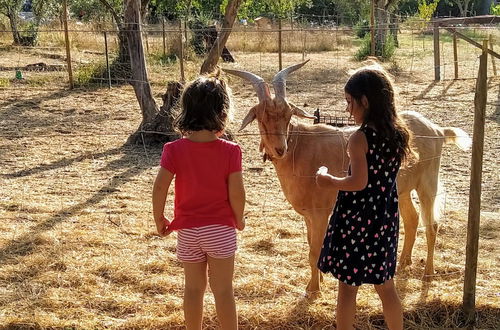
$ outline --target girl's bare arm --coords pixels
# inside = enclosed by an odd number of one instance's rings
[[[316,182],[320,187],[329,188],[336,188],[345,191],[360,191],[366,187],[368,180],[368,169],[366,155],[368,150],[368,146],[365,134],[358,130],[350,137],[348,145],[348,153],[350,158],[351,174],[345,177],[341,178],[326,174],[318,173],[316,176]]]
[[[243,230],[245,226],[245,221],[243,216],[244,212],[245,200],[245,191],[244,187],[243,182],[242,172],[234,172],[229,175],[228,182],[228,191],[229,201],[234,214],[236,219],[236,225],[238,230]]]
[[[165,216],[164,217],[164,212],[166,201],[167,196],[170,185],[174,176],[171,172],[162,167],[161,167],[158,173],[153,186],[152,198],[153,208],[153,214],[155,222],[158,232],[161,236],[166,236],[171,232],[166,229],[169,223]]]

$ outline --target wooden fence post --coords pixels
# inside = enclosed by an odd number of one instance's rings
[[[438,22],[433,24],[434,54],[434,64],[435,80],[438,81],[440,80],[440,54],[439,33],[439,26]]]
[[[278,21],[278,27],[279,31],[278,32],[278,44],[279,62],[279,71],[283,70],[282,69],[282,23],[281,16]]]
[[[497,76],[497,72],[495,60],[494,56],[491,53],[491,59],[493,70],[494,76]],[[492,34],[490,34],[489,37],[490,48],[493,52],[494,51],[493,44]]]
[[[70,90],[74,88],[73,76],[71,60],[71,56],[70,43],[68,28],[67,6],[67,0],[63,0],[63,6],[64,28],[65,36],[66,52],[67,62],[68,74],[69,78]]]
[[[370,54],[371,56],[375,56],[375,0],[371,0],[371,4],[370,23],[370,37],[371,43]]]
[[[180,55],[179,53],[180,61],[180,66],[181,82],[183,85],[185,81],[184,66],[184,49],[183,51],[184,45],[183,41],[182,26],[182,21],[179,21],[179,25],[180,49]]]
[[[166,57],[166,41],[165,24],[165,19],[166,18],[162,17],[162,32],[163,48],[163,56]]]
[[[483,159],[484,137],[485,113],[487,98],[487,60],[488,40],[483,40],[483,51],[480,57],[480,64],[476,86],[474,102],[475,107],[473,135],[472,153],[468,219],[465,273],[463,299],[463,308],[467,323],[473,325],[475,322],[475,300],[477,265],[481,198],[482,165]]]
[[[458,60],[457,41],[457,37],[455,33],[453,33],[453,47],[454,63],[454,67],[455,79],[458,79]]]
[[[306,33],[307,33],[304,27],[303,29],[304,34],[303,37],[303,44],[302,61],[306,60],[305,59],[306,47]]]
[[[109,63],[109,57],[108,44],[107,35],[107,31],[104,31],[105,52],[106,63],[106,67],[108,79],[108,86],[111,90],[112,83],[111,82],[111,75]]]

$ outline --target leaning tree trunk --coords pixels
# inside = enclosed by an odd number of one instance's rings
[[[212,72],[215,68],[221,55],[225,45],[230,35],[231,31],[233,25],[240,5],[243,0],[230,0],[227,5],[223,22],[221,31],[218,36],[207,57],[202,65],[200,72],[202,74]]]
[[[17,14],[13,12],[9,9],[7,17],[8,17],[12,32],[13,38],[13,44],[15,45],[19,45],[21,44],[21,40],[19,31],[17,25]]]
[[[129,137],[128,142],[133,144],[140,143],[149,144],[170,141],[177,137],[173,129],[173,116],[171,112],[173,106],[180,93],[181,87],[179,84],[171,86],[172,91],[172,98],[167,96],[165,105],[160,112],[154,99],[148,76],[142,40],[141,29],[140,0],[127,0],[124,14],[125,18],[124,29],[127,39],[132,70],[130,83],[133,87],[142,112],[142,121],[138,129],[133,135]]]

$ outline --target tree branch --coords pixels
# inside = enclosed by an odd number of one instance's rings
[[[104,7],[106,7],[113,17],[117,25],[119,26],[122,24],[122,20],[120,15],[117,13],[113,7],[108,1],[104,0],[99,0]]]

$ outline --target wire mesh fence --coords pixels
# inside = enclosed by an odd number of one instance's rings
[[[242,54],[253,54],[257,56],[282,51],[279,55],[286,63],[289,56],[303,60],[307,58],[314,59],[314,54],[325,52],[332,52],[330,56],[338,61],[347,56],[362,58],[369,54],[369,30],[361,31],[352,27],[324,26],[314,28],[286,23],[279,29],[272,24],[262,28],[255,26],[238,26],[234,28],[226,45],[227,51],[234,55],[237,64]],[[61,84],[68,80],[64,33],[61,29],[39,30],[37,45],[32,47],[12,46],[12,31],[0,31],[0,40],[5,58],[0,63],[0,87],[5,88],[20,83],[26,83],[34,87],[43,85],[44,81],[57,81]],[[75,28],[69,31],[71,46],[72,67],[75,83],[80,86],[124,84],[128,77],[127,46],[123,31],[79,29]],[[211,46],[217,44],[213,37],[214,29],[190,29],[185,25],[175,23],[169,24],[143,25],[143,45],[152,83],[163,83],[166,78],[157,74],[167,67],[174,67],[181,74],[180,61],[193,62],[201,61]],[[414,22],[399,26],[397,37],[397,43],[383,44],[393,54],[390,59],[398,66],[401,73],[411,74],[415,71],[426,69],[432,72],[436,61],[429,55],[434,53],[435,49],[431,27],[421,22]],[[439,66],[443,80],[454,79],[458,73],[458,79],[474,79],[477,71],[480,49],[463,40],[458,40],[456,58],[454,55],[453,34],[443,28],[440,32],[440,61]],[[499,50],[500,30],[498,26],[457,27],[456,29],[477,42],[488,39],[492,50]],[[496,58],[489,67],[489,76],[496,76]],[[388,26],[382,28],[388,35],[392,32]],[[183,75],[193,76],[195,72],[183,72]],[[281,34],[281,44],[278,43],[278,34]],[[278,66],[278,58],[274,64]],[[418,62],[419,68],[415,68]]]

